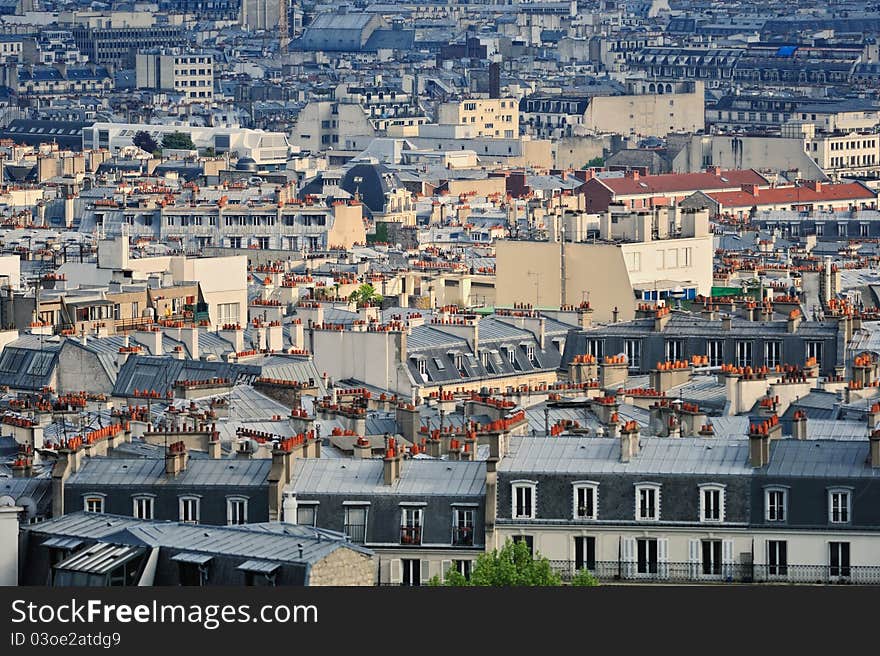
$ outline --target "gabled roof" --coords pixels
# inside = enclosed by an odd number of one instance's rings
[[[877,194],[858,182],[837,184],[822,184],[818,191],[804,185],[759,189],[757,195],[742,190],[734,191],[712,192],[705,194],[725,208],[749,208],[756,205],[819,203],[846,200],[852,200],[875,199]]]
[[[717,175],[707,172],[695,173],[667,174],[640,176],[636,179],[625,177],[596,179],[618,196],[688,192],[707,190],[739,189],[745,184],[765,186],[769,185],[769,181],[756,171],[751,169],[722,171]]]

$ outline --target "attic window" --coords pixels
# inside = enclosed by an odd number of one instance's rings
[[[435,365],[438,370],[445,370],[445,365],[442,360],[442,359],[434,357],[433,361]]]

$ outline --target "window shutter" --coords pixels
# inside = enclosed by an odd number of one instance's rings
[[[701,546],[700,540],[689,540],[689,577],[693,579],[699,579]]]
[[[390,562],[390,584],[401,584],[401,559],[392,559]]]
[[[725,580],[732,580],[734,571],[734,540],[722,540],[722,575]]]
[[[452,560],[441,560],[441,578],[445,578],[447,572],[451,569],[452,565]]]
[[[635,572],[636,550],[636,538],[622,538],[622,571],[621,573],[624,578],[631,578]]]
[[[668,578],[669,573],[668,560],[668,539],[664,538],[661,538],[657,540],[658,546],[658,577],[663,579]]]
[[[421,581],[423,584],[428,582],[430,579],[430,567],[431,561],[427,560],[420,560],[420,569]]]

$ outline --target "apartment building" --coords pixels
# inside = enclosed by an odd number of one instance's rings
[[[486,549],[483,542],[485,511],[485,463],[478,461],[405,458],[400,447],[391,437],[384,458],[358,457],[346,461],[346,477],[340,485],[339,462],[335,459],[306,459],[295,462],[291,483],[285,490],[284,521],[299,525],[342,532],[353,543],[365,547],[376,554],[376,572],[378,585],[424,586],[434,575],[441,577],[452,567],[468,578],[476,558]],[[370,448],[355,446],[356,453]]]
[[[510,438],[510,455],[497,463],[497,492],[487,485],[487,495],[497,494],[497,518],[486,539],[490,549],[508,538],[522,540],[548,558],[565,575],[586,568],[604,579],[766,582],[872,582],[875,578],[877,558],[876,504],[870,500],[875,481],[880,474],[880,440],[852,441],[779,439],[779,423],[770,418],[766,430],[755,430],[746,438],[641,438],[637,428],[624,427],[619,438]]]
[[[469,125],[474,129],[473,136],[480,137],[513,139],[519,137],[519,103],[513,98],[469,98],[461,100],[443,103],[438,106],[437,113],[437,124]]]
[[[673,208],[631,212],[618,207],[609,209],[600,219],[600,242],[573,242],[496,240],[496,303],[502,307],[525,302],[539,308],[566,305],[577,305],[588,300],[596,321],[627,320],[634,318],[637,300],[671,298],[676,294],[688,298],[711,293],[712,279],[712,238],[708,228],[708,212]],[[594,274],[597,270],[605,272],[600,281]]]
[[[166,24],[152,24],[122,27],[93,25],[77,25],[71,28],[74,40],[78,49],[87,57],[89,62],[103,65],[108,64],[121,67],[135,67],[137,50],[154,47],[175,47],[186,41],[184,28],[180,25]]]
[[[236,152],[240,159],[247,158],[252,159],[258,170],[278,170],[286,167],[290,149],[285,133],[234,127],[210,127],[191,125],[120,123],[98,122],[82,129],[82,146],[84,150],[105,149],[116,155],[120,150],[132,145],[132,141],[137,131],[147,131],[160,143],[163,135],[178,132],[188,134],[198,149],[213,148],[217,153]]]
[[[661,82],[636,80],[629,83],[625,93],[613,94],[551,94],[537,94],[523,98],[519,103],[520,121],[534,135],[544,137],[567,137],[586,134],[613,133],[636,137],[649,136],[663,136],[675,132],[696,132],[704,128],[704,91],[702,82]]]
[[[150,89],[172,91],[182,94],[184,102],[198,102],[209,103],[213,101],[214,74],[214,62],[212,53],[200,51],[188,51],[174,49],[142,52],[138,52],[136,60],[136,84],[138,89]]]

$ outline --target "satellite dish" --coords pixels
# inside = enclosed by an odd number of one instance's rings
[[[25,519],[30,520],[36,517],[37,513],[37,505],[33,498],[29,496],[21,496],[18,500],[16,505],[23,508]]]

